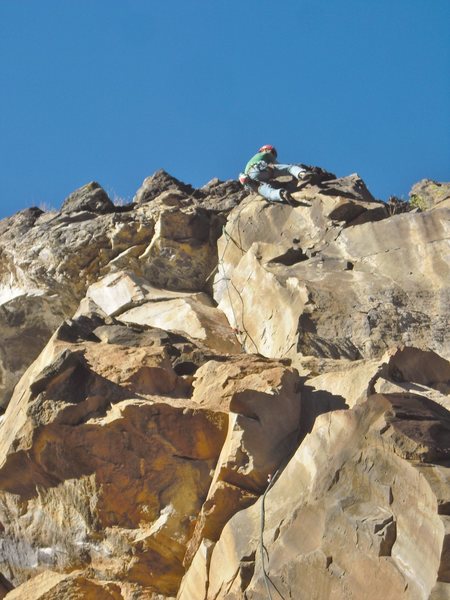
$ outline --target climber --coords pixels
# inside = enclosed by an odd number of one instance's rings
[[[288,191],[284,189],[276,189],[269,184],[270,180],[280,175],[284,175],[289,174],[300,180],[304,177],[307,172],[304,168],[296,165],[284,164],[279,164],[276,159],[277,157],[277,150],[271,145],[264,145],[259,149],[258,153],[251,158],[247,164],[243,173],[239,175],[239,180],[244,187],[249,191],[255,191],[271,202],[283,202],[292,203],[292,199]]]

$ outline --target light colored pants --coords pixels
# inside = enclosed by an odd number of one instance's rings
[[[276,189],[270,185],[269,181],[277,176],[290,174],[298,179],[300,179],[305,170],[298,166],[287,164],[269,164],[264,161],[260,161],[251,167],[248,172],[248,176],[253,182],[248,184],[250,188],[256,191],[263,197],[272,202],[282,201],[280,194],[282,190]]]

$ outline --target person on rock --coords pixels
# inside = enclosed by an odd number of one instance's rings
[[[287,190],[274,188],[270,183],[270,181],[280,175],[284,175],[289,174],[300,180],[306,175],[307,171],[300,166],[288,164],[281,164],[277,162],[277,152],[274,146],[270,145],[264,145],[258,151],[248,162],[243,173],[240,174],[239,180],[244,187],[249,191],[253,191],[258,193],[270,202],[292,203],[292,199]]]

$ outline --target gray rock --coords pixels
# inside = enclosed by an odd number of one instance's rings
[[[87,211],[100,214],[114,212],[115,208],[113,204],[104,190],[97,182],[91,182],[74,191],[63,203],[61,209],[61,213],[66,213],[83,211]]]
[[[160,169],[151,176],[145,179],[142,185],[137,192],[134,198],[134,202],[139,205],[152,201],[163,193],[169,190],[174,190],[182,192],[186,196],[193,195],[194,189],[191,185],[184,183],[172,176],[162,169]]]
[[[320,194],[328,196],[342,197],[364,202],[375,202],[374,198],[367,188],[363,180],[356,173],[349,176],[335,179],[323,179],[316,184],[313,179],[310,184],[307,178],[305,183],[305,188],[307,184],[310,188],[315,187]]]

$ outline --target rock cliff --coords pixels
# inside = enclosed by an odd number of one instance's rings
[[[450,305],[449,184],[424,180],[412,187],[410,204],[377,202],[357,175],[339,178],[317,167],[300,187],[286,177],[278,182],[291,190],[296,205],[271,204],[241,188],[237,182],[213,180],[198,190],[161,171],[146,179],[130,205],[115,206],[95,181],[73,192],[54,213],[30,208],[0,222],[0,393],[0,598],[34,600],[89,598],[110,600],[327,599],[443,600],[450,598]]]

